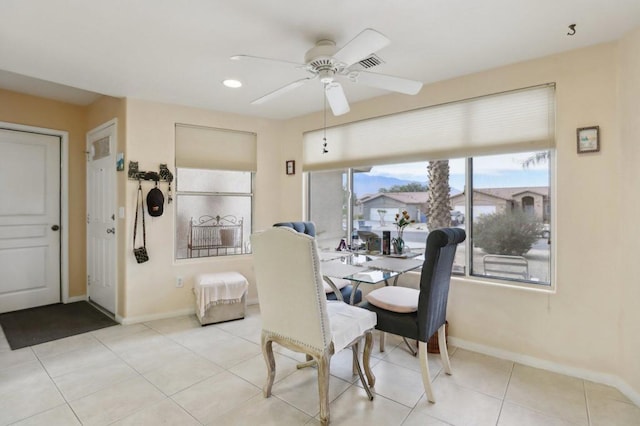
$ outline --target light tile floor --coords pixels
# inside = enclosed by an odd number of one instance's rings
[[[116,326],[11,352],[4,335],[0,333],[0,425],[202,425],[319,425],[316,369],[297,370],[295,365],[305,357],[276,346],[277,373],[272,398],[263,399],[261,390],[267,372],[260,349],[260,315],[258,306],[247,307],[247,317],[243,320],[201,327],[193,315],[126,326]],[[381,354],[376,346],[371,366],[377,378],[374,401],[369,401],[356,376],[352,376],[350,351],[343,351],[332,358],[330,385],[332,425],[518,425],[640,425],[640,409],[613,388],[460,349],[450,348],[453,376],[442,373],[439,355],[428,354],[437,402],[431,405],[425,398],[418,359],[410,355],[399,338],[387,335],[387,350]]]

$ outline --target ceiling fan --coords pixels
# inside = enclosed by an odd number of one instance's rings
[[[387,37],[373,29],[366,29],[341,48],[337,49],[335,42],[330,40],[321,40],[305,54],[304,64],[246,55],[231,56],[231,60],[278,63],[284,64],[305,70],[312,75],[287,84],[251,102],[251,104],[261,104],[299,87],[308,82],[318,79],[324,84],[325,95],[334,115],[338,116],[349,112],[350,108],[341,84],[335,77],[345,77],[352,82],[391,91],[412,95],[418,94],[424,83],[418,81],[392,76],[363,71],[384,62],[373,53],[388,45],[390,41]]]

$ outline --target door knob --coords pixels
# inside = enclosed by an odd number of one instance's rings
[[[54,231],[57,231],[61,228],[57,225],[54,225],[50,228]]]
[[[107,229],[106,232],[109,233],[115,234],[115,228],[109,228],[111,229]]]

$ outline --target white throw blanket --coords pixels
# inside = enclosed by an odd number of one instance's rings
[[[239,303],[247,290],[249,285],[245,277],[237,272],[220,272],[222,273],[204,274],[196,277],[196,283],[194,289],[196,300],[196,304],[199,310],[201,318],[205,315],[205,311],[210,307],[220,304],[226,304]]]

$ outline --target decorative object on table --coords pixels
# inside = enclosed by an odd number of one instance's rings
[[[599,133],[599,126],[590,126],[592,127],[577,128],[577,153],[599,152],[600,148]]]
[[[390,231],[383,231],[382,244],[382,251],[383,255],[387,255],[391,254],[391,240]]]
[[[133,239],[133,250],[137,263],[143,263],[148,261],[149,259],[148,253],[146,249],[146,239],[145,216],[144,199],[142,195],[142,189],[141,182],[139,182],[136,205],[136,210],[134,226]],[[138,211],[142,209],[142,218],[143,240],[143,246],[136,248],[136,241],[138,218]]]
[[[394,223],[397,229],[397,237],[393,238],[391,242],[394,250],[394,254],[402,255],[405,249],[405,244],[403,238],[403,233],[405,228],[411,223],[416,222],[410,219],[410,216],[405,209],[401,214],[396,212]]]
[[[290,160],[286,161],[286,174],[289,175],[294,175],[295,173],[295,161],[293,160]]]

